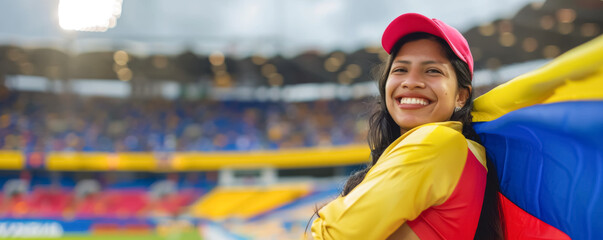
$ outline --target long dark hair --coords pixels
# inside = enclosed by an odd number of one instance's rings
[[[444,40],[440,38],[426,33],[419,32],[406,35],[400,39],[393,49],[388,61],[379,69],[378,84],[380,95],[376,102],[378,107],[369,120],[368,144],[371,150],[371,161],[365,169],[356,172],[349,177],[344,186],[341,195],[344,196],[354,189],[364,178],[366,174],[376,163],[386,148],[399,137],[401,136],[401,130],[387,110],[385,99],[385,85],[394,59],[401,47],[406,43],[422,39],[431,39],[436,41],[442,46],[455,71],[459,89],[463,88],[469,90],[469,96],[463,107],[459,110],[453,113],[450,120],[455,121],[460,121],[463,125],[462,134],[468,139],[481,143],[480,139],[472,126],[472,117],[471,113],[473,106],[473,95],[471,89],[471,81],[472,77],[468,65],[457,57]],[[482,209],[476,232],[474,239],[504,239],[504,235],[502,227],[502,214],[499,209],[498,192],[498,181],[495,166],[488,158],[487,163],[488,170],[486,187]]]

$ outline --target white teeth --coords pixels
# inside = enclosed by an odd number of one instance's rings
[[[400,100],[400,104],[413,104],[428,105],[428,101],[426,99],[420,98],[401,98]]]

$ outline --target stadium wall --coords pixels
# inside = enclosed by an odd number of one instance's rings
[[[348,146],[321,148],[289,149],[273,151],[235,152],[185,152],[163,153],[136,152],[122,153],[72,152],[31,153],[27,154],[17,151],[0,151],[0,169],[6,170],[33,169],[46,169],[52,171],[154,171],[162,172],[167,171],[210,171],[225,168],[251,168],[267,166],[283,169],[291,168],[322,167],[361,164],[369,161],[370,150],[364,145],[352,145]]]

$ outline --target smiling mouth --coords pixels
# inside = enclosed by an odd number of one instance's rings
[[[422,98],[404,97],[401,98],[397,99],[400,104],[401,104],[420,105],[425,106],[431,103],[430,102],[428,99]]]

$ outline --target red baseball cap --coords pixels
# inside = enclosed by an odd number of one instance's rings
[[[397,41],[408,34],[416,32],[423,32],[431,34],[441,38],[445,40],[456,55],[463,61],[468,64],[471,74],[473,74],[473,58],[467,41],[459,31],[452,27],[437,19],[432,19],[417,13],[408,13],[401,15],[392,21],[385,30],[382,37],[382,46],[389,55]]]

